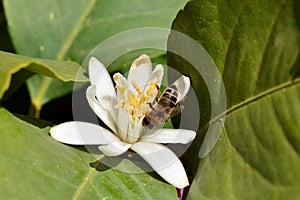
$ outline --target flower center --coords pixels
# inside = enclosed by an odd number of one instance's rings
[[[117,82],[116,86],[119,91],[121,91],[119,95],[120,102],[115,105],[116,108],[121,107],[127,110],[127,112],[130,114],[132,121],[133,124],[136,119],[143,119],[146,113],[149,111],[151,102],[153,98],[157,93],[157,82],[150,82],[150,84],[146,88],[144,92],[135,82],[132,82],[132,85],[135,90],[136,91],[131,91],[131,90],[125,87],[120,87]]]

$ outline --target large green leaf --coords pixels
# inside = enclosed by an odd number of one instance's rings
[[[197,170],[196,174],[187,199],[298,199],[300,195],[299,187],[300,169],[299,151],[300,141],[299,133],[300,105],[299,66],[299,23],[295,12],[300,9],[299,5],[290,0],[254,1],[221,1],[195,0],[189,2],[177,16],[173,24],[172,28],[188,35],[204,47],[214,60],[223,78],[227,99],[227,114],[221,137],[212,152],[198,163],[197,159],[201,142],[200,138],[209,124],[213,126],[215,122],[219,123],[218,118],[210,120],[211,101],[203,80],[195,71],[198,66],[193,67],[177,56],[169,53],[168,64],[191,76],[193,85],[199,100],[202,114],[198,138],[191,149],[187,154],[187,158],[194,158],[189,170]],[[178,46],[184,52],[198,56],[193,52],[189,52],[189,46],[171,35],[169,45]]]
[[[9,87],[13,75],[22,69],[25,69],[33,72],[42,74],[46,76],[58,79],[64,81],[74,81],[85,82],[89,79],[83,75],[83,70],[79,71],[81,66],[77,63],[70,61],[55,61],[28,57],[9,53],[4,52],[0,51],[0,100],[5,92]]]
[[[221,137],[214,149],[207,158],[201,160],[196,176],[190,190],[189,199],[261,199],[299,199],[300,195],[300,170],[300,136],[299,132],[300,126],[300,82],[294,85],[292,84],[285,88],[263,97],[227,115],[225,125]]]
[[[1,123],[0,128],[1,137],[0,144],[0,174],[1,178],[0,183],[0,194],[3,199],[22,199],[26,200],[39,199],[107,199],[176,199],[177,195],[174,187],[142,172],[138,167],[128,160],[124,160],[119,164],[119,168],[127,169],[129,168],[142,173],[127,173],[119,171],[115,169],[108,169],[100,171],[100,164],[98,163],[97,171],[94,167],[96,159],[91,153],[61,144],[51,138],[48,134],[49,128],[40,129],[17,118],[3,108],[0,108],[0,119]]]
[[[102,41],[113,35],[126,30],[139,27],[170,27],[172,21],[178,11],[185,4],[186,0],[171,0],[163,3],[159,0],[151,1],[138,0],[122,1],[116,0],[108,1],[86,0],[67,0],[63,1],[49,0],[44,1],[32,0],[19,1],[17,0],[4,0],[4,5],[10,33],[17,52],[24,55],[61,60],[66,59],[70,59],[81,62],[94,47]],[[29,87],[30,90],[35,89],[31,93],[32,102],[37,102],[36,98],[47,95],[45,98],[50,100],[54,97],[64,94],[72,88],[55,89],[56,95],[52,95],[53,89],[58,84],[40,77],[30,81],[39,83],[40,87]],[[106,51],[108,54],[119,48],[119,44],[113,44],[108,46]],[[28,84],[34,85],[32,82]],[[125,38],[124,43],[127,42]]]

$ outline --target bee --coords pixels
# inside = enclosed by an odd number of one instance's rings
[[[150,110],[145,116],[143,119],[142,124],[143,126],[147,126],[150,129],[154,128],[153,127],[161,125],[163,123],[167,122],[169,117],[172,117],[178,114],[183,110],[183,106],[179,105],[187,98],[185,97],[181,100],[178,103],[178,90],[176,86],[177,85],[169,85],[164,91],[160,97],[157,101],[156,105],[153,108],[150,102],[149,104],[151,109]]]

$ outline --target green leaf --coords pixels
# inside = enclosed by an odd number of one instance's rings
[[[168,64],[188,75],[192,78],[192,85],[196,92],[201,108],[201,120],[197,139],[186,156],[187,161],[191,161],[190,171],[197,171],[187,199],[296,199],[300,198],[299,183],[300,154],[299,121],[300,114],[299,43],[299,23],[296,12],[300,9],[299,4],[292,0],[252,1],[221,1],[193,0],[186,5],[183,11],[179,12],[173,24],[172,28],[189,36],[203,46],[214,60],[222,76],[226,91],[227,101],[227,108],[224,126],[221,137],[210,154],[199,162],[199,149],[205,132],[209,125],[219,127],[220,123],[220,116],[210,120],[211,100],[204,81],[199,74],[195,74],[195,68],[174,54],[168,54]],[[184,52],[190,53],[197,58],[196,52],[189,52],[189,46],[171,35],[168,44],[176,46]],[[205,145],[212,141],[206,141]]]
[[[174,187],[155,178],[144,173],[126,173],[115,169],[104,168],[99,172],[100,165],[92,155],[84,150],[77,149],[73,147],[59,143],[51,138],[48,134],[49,128],[40,129],[17,118],[3,108],[0,108],[0,130],[1,134],[0,147],[0,174],[1,178],[0,185],[0,191],[1,197],[8,199],[52,199],[96,199],[176,199],[177,195]],[[143,171],[130,161],[125,159],[118,165],[119,169],[132,169],[138,172]]]
[[[70,61],[57,61],[47,60],[36,58],[32,58],[14,54],[4,52],[0,51],[0,99],[2,98],[5,92],[9,87],[11,82],[12,76],[20,70],[25,69],[37,73],[64,81],[74,81],[85,82],[89,79],[83,75],[83,70],[79,71],[82,72],[77,74],[80,69],[80,65],[74,62]]]
[[[73,88],[74,83],[72,82],[65,82],[57,80],[54,80],[50,78],[39,75],[34,75],[28,82],[27,80],[27,85],[29,92],[31,98],[32,104],[30,110],[29,114],[36,117],[39,117],[40,111],[43,105],[54,99],[59,97],[63,94],[66,94],[70,92]],[[43,82],[42,87],[40,87],[41,82]]]
[[[24,55],[61,60],[68,59],[74,60],[80,63],[96,45],[108,38],[123,31],[140,27],[170,27],[172,21],[178,11],[186,2],[186,0],[173,0],[167,1],[162,4],[160,0],[150,1],[137,0],[121,1],[116,0],[110,1],[82,0],[74,0],[58,1],[48,0],[44,1],[32,0],[26,0],[21,2],[17,0],[5,0],[4,5],[10,33],[17,52]],[[42,96],[49,95],[45,98],[50,100],[55,97],[63,95],[72,89],[56,89],[56,95],[50,94],[58,83],[40,78],[35,78],[32,82],[39,80],[40,87],[35,89],[31,96],[33,102],[37,102],[36,98]],[[105,50],[108,54],[119,48],[119,44],[112,44]],[[18,16],[26,16],[24,19]],[[32,91],[33,86],[28,88]],[[125,38],[124,43],[127,42]]]
[[[298,199],[300,196],[299,170],[300,166],[300,137],[299,133],[300,125],[299,121],[300,111],[300,84],[298,80],[298,84],[292,84],[273,93],[265,96],[227,115],[225,125],[220,139],[212,152],[205,159],[201,160],[196,176],[190,190],[189,199],[261,199]]]

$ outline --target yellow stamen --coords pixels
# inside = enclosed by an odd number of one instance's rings
[[[142,90],[140,88],[136,83],[137,82],[132,81],[132,84],[136,91],[140,94],[142,94]]]
[[[121,107],[127,110],[127,111],[131,116],[131,125],[133,126],[136,119],[142,119],[149,110],[149,99],[157,94],[157,82],[151,82],[147,90],[143,91],[137,84],[137,83],[133,81],[132,85],[137,92],[137,93],[131,92],[133,91],[128,90],[127,85],[120,85],[120,83],[117,79],[116,83],[116,87],[118,90],[119,94],[120,102],[115,105],[115,108],[119,108]]]
[[[150,96],[154,95],[157,90],[157,84],[158,86],[157,82],[151,82],[149,87],[147,91],[146,90],[146,95],[150,97]]]
[[[125,101],[121,101],[114,106],[116,109],[120,107],[123,107],[125,103],[123,102]]]

